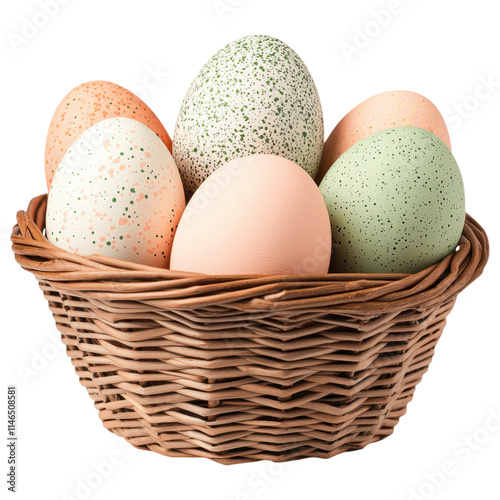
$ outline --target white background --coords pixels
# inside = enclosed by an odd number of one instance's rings
[[[6,435],[6,384],[17,384],[19,396],[19,470],[17,499],[132,499],[136,498],[229,500],[268,499],[374,499],[500,499],[500,341],[498,320],[499,242],[500,34],[494,1],[421,0],[307,1],[275,0],[170,1],[64,0],[45,0],[58,6],[50,17],[44,16],[40,0],[3,1],[1,17],[0,140],[2,159],[1,175],[2,335],[2,372],[0,436]],[[309,459],[276,466],[266,462],[226,467],[204,459],[174,459],[135,449],[103,428],[86,390],[81,387],[56,332],[50,313],[34,278],[15,263],[8,239],[17,210],[26,208],[31,198],[44,192],[44,146],[48,124],[59,101],[76,85],[94,79],[112,80],[140,94],[160,118],[171,136],[184,93],[200,68],[218,49],[234,39],[251,34],[268,34],[284,40],[302,57],[315,79],[323,105],[326,136],[342,116],[365,98],[383,91],[401,89],[415,90],[431,99],[446,116],[456,157],[464,178],[468,211],[487,229],[492,248],[490,261],[483,276],[460,295],[430,367],[394,434],[380,443],[327,460]],[[39,24],[22,43],[19,39],[31,20]],[[1,445],[0,470],[7,471],[7,447]],[[95,465],[113,459],[115,464],[98,474]],[[353,44],[357,52],[346,58],[342,44]],[[1,496],[8,490],[2,471]],[[499,421],[494,427],[491,415],[496,414]],[[147,77],[156,70],[157,82]],[[359,34],[368,29],[368,40]],[[80,486],[90,481],[90,490]]]

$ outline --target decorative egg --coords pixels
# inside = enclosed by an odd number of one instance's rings
[[[172,249],[171,269],[215,275],[240,274],[247,275],[322,274],[327,272],[331,253],[331,234],[328,213],[319,189],[312,178],[300,167],[289,160],[278,156],[257,154],[230,161],[209,176],[191,198],[181,219]]]
[[[258,153],[283,156],[299,165],[314,178],[318,170],[324,140],[323,117],[319,96],[312,77],[300,57],[286,44],[268,36],[247,36],[229,44],[214,55],[205,65],[192,83],[184,99],[177,120],[173,142],[173,154],[180,171],[188,198],[211,173],[232,159]]]
[[[458,244],[465,222],[465,201],[463,181],[457,164],[448,146],[430,131],[414,127],[399,127],[378,132],[363,139],[347,150],[335,163],[325,176],[320,185],[329,213],[332,233],[332,272],[391,273],[414,273],[436,263],[454,250]]]
[[[135,119],[116,117],[98,122],[78,137],[65,154],[56,172],[49,191],[46,218],[46,232],[49,242],[65,250],[86,256],[97,254],[159,267],[168,267],[174,234],[185,206],[185,199],[179,172],[169,151],[161,139],[146,126]]]
[[[358,141],[378,131],[403,126],[412,126],[426,129],[438,136],[451,149],[450,139],[444,119],[439,111],[433,103],[423,96],[417,93],[409,91],[391,91],[376,95],[364,101],[348,113],[337,125],[331,133],[324,145],[322,159],[316,179],[318,185],[328,170],[343,153]]]
[[[134,119],[147,126],[160,138],[171,152],[172,150],[171,139],[160,121],[150,108],[138,97],[123,87],[106,81],[92,81],[80,85],[70,91],[57,107],[49,127],[46,143],[45,158],[45,167],[47,188],[49,188],[56,170],[66,152],[73,142],[86,130],[98,122],[105,119],[119,116]]]

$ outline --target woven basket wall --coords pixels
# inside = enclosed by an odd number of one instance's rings
[[[259,460],[286,461],[310,456],[327,458],[345,451],[360,449],[391,434],[429,365],[438,340],[458,294],[481,274],[488,257],[488,242],[484,230],[468,215],[458,250],[439,263],[415,275],[387,274],[335,274],[315,276],[215,277],[175,272],[98,256],[81,257],[51,246],[43,235],[46,204],[46,194],[32,200],[27,212],[20,211],[11,237],[17,262],[37,278],[82,385],[87,389],[106,428],[138,447],[170,456],[203,456],[225,464]]]

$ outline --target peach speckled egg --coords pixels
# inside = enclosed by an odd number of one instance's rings
[[[136,95],[124,88],[116,84],[104,81],[91,81],[78,86],[68,93],[56,109],[49,127],[46,143],[45,158],[45,167],[47,188],[49,188],[56,170],[65,153],[71,145],[84,131],[100,121],[109,118],[120,116],[134,119],[149,127],[164,143],[171,153],[172,149],[171,139],[160,121],[150,108]]]
[[[318,185],[328,170],[333,164],[346,150],[365,137],[382,130],[403,126],[412,126],[425,129],[435,134],[451,149],[450,137],[444,119],[435,105],[425,97],[417,93],[409,91],[391,91],[376,95],[364,101],[349,112],[337,125],[331,133],[324,145],[322,157],[316,180]]]
[[[46,234],[49,242],[65,250],[82,255],[98,254],[159,267],[168,267],[174,234],[185,206],[185,198],[179,172],[168,149],[155,133],[138,121],[129,118],[115,117],[98,122],[78,137],[65,154],[56,172],[49,191],[46,218]]]
[[[327,208],[318,187],[306,171],[288,159],[268,154],[256,154],[230,161],[211,174],[201,185],[190,200],[181,219],[172,249],[171,269],[216,275],[237,274],[257,274],[270,275],[293,274],[322,274],[328,271],[331,252],[331,233]]]

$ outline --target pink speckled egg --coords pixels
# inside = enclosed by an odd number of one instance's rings
[[[136,95],[119,85],[105,81],[90,81],[76,87],[67,94],[58,106],[51,121],[46,139],[45,160],[45,168],[47,188],[49,188],[56,170],[65,153],[74,141],[86,130],[98,122],[105,119],[119,116],[134,119],[149,127],[164,143],[171,153],[172,149],[172,142],[167,132],[153,111]]]
[[[326,173],[336,160],[348,149],[363,138],[379,131],[402,126],[412,126],[425,129],[435,134],[451,149],[450,137],[443,117],[435,105],[425,97],[417,93],[409,91],[391,91],[376,95],[364,101],[349,112],[337,125],[331,133],[324,145],[322,157],[316,181],[319,184]]]
[[[56,172],[49,191],[46,218],[46,234],[50,243],[61,248],[84,256],[98,254],[158,267],[168,267],[173,239],[179,221],[185,207],[185,198],[179,172],[169,151],[160,138],[146,126],[134,119],[118,117],[100,121],[78,137],[65,154]]]
[[[315,182],[301,167],[289,160],[278,156],[263,154],[254,154],[228,162],[210,175],[200,186],[189,202],[179,224],[172,250],[171,269],[215,275],[235,274],[240,275],[322,274],[328,271],[331,252],[331,233],[328,212],[322,196]]]

